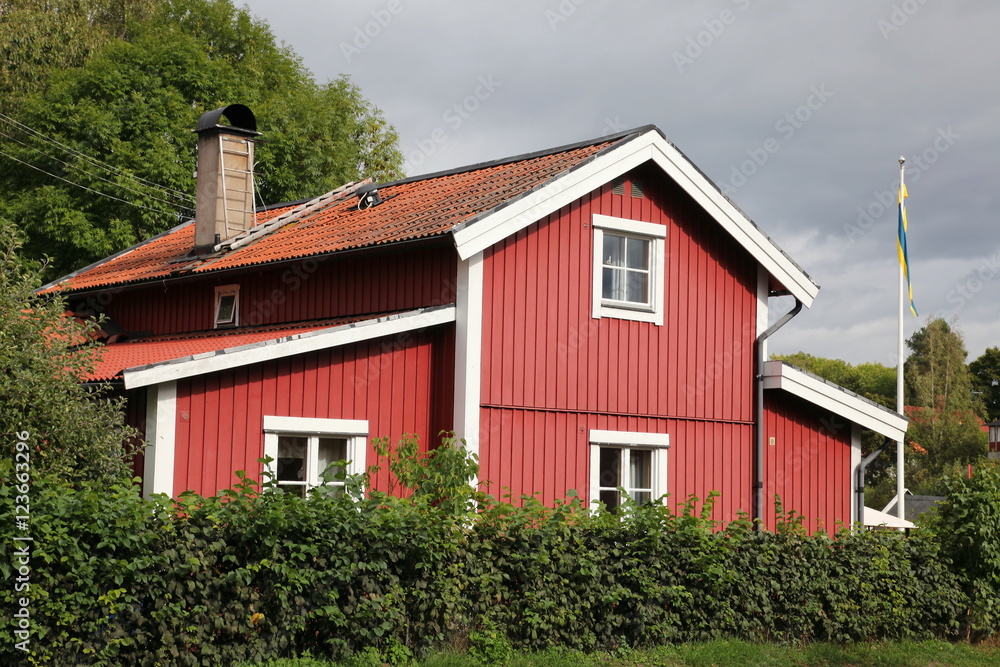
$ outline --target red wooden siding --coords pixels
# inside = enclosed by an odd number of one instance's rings
[[[485,280],[482,403],[489,406],[542,408],[746,422],[752,420],[752,362],[756,312],[756,263],[675,186],[646,187],[646,198],[612,195],[609,188],[595,192],[495,246],[485,257]],[[592,218],[596,213],[662,224],[667,228],[665,322],[663,326],[610,318],[592,319]]]
[[[779,495],[785,510],[793,510],[809,518],[804,526],[811,532],[820,527],[832,533],[839,529],[838,522],[848,526],[852,521],[850,512],[851,466],[851,425],[840,417],[784,392],[768,391],[765,395],[764,459],[765,463],[764,493],[765,499],[764,517],[769,528],[774,529],[774,496]],[[768,443],[771,436],[776,440],[773,446]]]
[[[452,392],[434,380],[453,375],[453,362],[445,356],[453,338],[446,327],[433,331],[382,339],[178,381],[174,493],[189,489],[209,495],[235,484],[234,470],[242,470],[257,478],[262,470],[257,460],[263,456],[263,415],[369,420],[371,437],[388,436],[393,443],[404,434],[417,434],[424,448],[437,439],[430,436],[443,420],[451,418]],[[374,454],[369,448],[368,463],[374,462]],[[379,480],[374,483],[381,488],[386,480]]]
[[[261,267],[203,278],[193,277],[189,281],[157,283],[147,287],[135,287],[94,297],[94,303],[105,308],[108,315],[126,331],[162,334],[207,330],[214,327],[214,288],[219,285],[240,284],[240,325],[272,324],[411,309],[454,302],[456,263],[454,249],[436,242],[432,245],[415,246],[407,251],[371,251],[340,257],[318,257],[278,266]]]
[[[125,423],[137,429],[138,433],[138,439],[126,446],[137,445],[146,439],[147,397],[146,388],[136,390],[129,391],[125,393],[126,402],[125,407]],[[144,477],[144,454],[140,452],[132,457],[131,462],[132,473],[133,477]]]
[[[756,332],[756,262],[675,185],[639,171],[646,190],[643,198],[613,194],[609,184],[487,250],[484,259],[484,318],[481,437],[482,478],[491,480],[495,491],[509,486],[515,496],[537,492],[548,502],[571,488],[587,494],[589,460],[585,455],[588,428],[668,432],[671,436],[669,489],[675,499],[716,490],[723,492],[716,518],[732,518],[736,509],[750,510],[753,398],[753,344]],[[593,213],[665,225],[666,232],[664,325],[592,316]]]
[[[716,504],[713,518],[724,521],[735,520],[738,509],[749,509],[751,497],[752,426],[713,422],[570,412],[492,408],[482,411],[481,433],[488,437],[490,454],[484,458],[479,478],[490,485],[486,489],[496,497],[511,492],[515,500],[522,494],[537,493],[540,500],[547,504],[564,497],[573,489],[586,503],[589,496],[590,429],[670,434],[670,446],[666,452],[669,504],[675,508],[693,494],[703,501],[713,489],[722,493]],[[509,480],[519,480],[518,486],[512,486]]]

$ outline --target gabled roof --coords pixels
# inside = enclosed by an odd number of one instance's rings
[[[258,214],[258,227],[214,247],[214,252],[197,257],[189,254],[194,245],[194,222],[186,223],[114,256],[47,285],[42,290],[86,290],[264,264],[379,245],[452,234],[459,256],[465,259],[641,164],[652,162],[678,184],[771,273],[775,280],[809,306],[819,287],[743,213],[654,126],[647,126],[598,139],[379,185],[380,205],[358,210],[357,189],[365,183],[352,183],[315,199]]]
[[[175,347],[155,360],[139,366],[126,368],[121,371],[126,388],[131,389],[316,351],[427,328],[455,321],[455,305],[450,304],[363,318],[347,318],[305,328],[292,326],[278,331],[278,335],[256,339],[235,337],[231,339],[217,338],[206,350],[198,348],[205,343],[204,339],[189,339],[187,348]],[[109,351],[128,344],[117,344],[107,347]]]
[[[902,441],[908,426],[908,420],[899,414],[827,380],[781,361],[769,361],[764,364],[764,378],[763,383],[765,389],[782,389],[792,394],[895,441]]]

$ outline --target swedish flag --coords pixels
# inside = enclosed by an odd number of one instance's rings
[[[898,198],[899,207],[898,224],[897,247],[900,264],[906,280],[910,310],[914,316],[919,316],[914,304],[913,297],[908,258],[906,237],[907,229],[907,220],[904,200],[908,197],[908,193],[905,184],[901,183]]]

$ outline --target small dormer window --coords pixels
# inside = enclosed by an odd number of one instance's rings
[[[239,320],[239,285],[228,285],[224,286],[216,287],[215,294],[215,328],[233,327],[238,326]]]

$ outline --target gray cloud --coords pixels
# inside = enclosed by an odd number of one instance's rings
[[[404,153],[413,156],[436,127],[447,129],[447,139],[412,167],[411,173],[429,172],[599,136],[610,127],[655,124],[720,186],[730,186],[732,198],[824,287],[811,311],[800,316],[771,341],[772,351],[803,351],[853,361],[883,361],[894,349],[896,298],[895,207],[889,206],[877,216],[879,193],[891,189],[898,176],[897,156],[908,156],[910,253],[917,302],[923,313],[955,316],[974,358],[988,345],[1000,345],[1000,274],[983,281],[975,276],[984,260],[1000,250],[995,208],[996,155],[1000,154],[1000,97],[994,79],[1000,68],[1000,49],[993,34],[1000,21],[1000,7],[991,2],[906,0],[860,3],[724,0],[694,3],[614,2],[607,0],[518,0],[503,3],[413,2],[328,2],[321,0],[252,0],[246,5],[299,54],[320,81],[347,73],[397,128]],[[454,128],[444,115],[471,95],[484,75],[501,84]],[[738,188],[732,188],[734,172],[771,138],[779,145]],[[794,116],[818,86],[833,93],[803,121]],[[343,54],[367,25],[374,34],[358,53]],[[860,236],[849,231],[859,220],[859,207],[872,218]],[[943,131],[955,137],[946,150],[933,150]],[[392,5],[397,11],[385,25],[378,24]],[[909,318],[908,334],[925,322]],[[791,113],[796,125],[779,125]],[[964,284],[970,298],[955,297]]]

